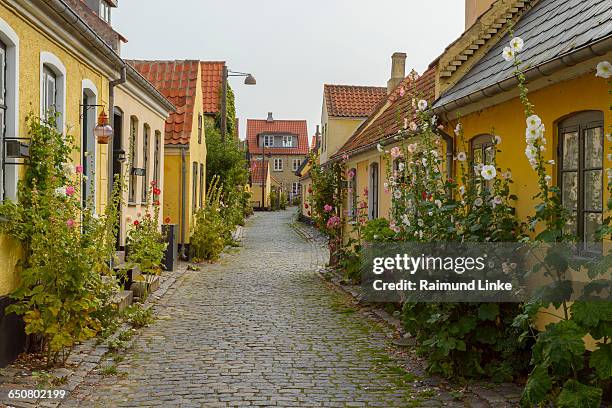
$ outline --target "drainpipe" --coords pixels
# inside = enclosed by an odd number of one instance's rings
[[[115,87],[126,82],[127,78],[127,69],[126,65],[122,65],[120,72],[120,78],[109,82],[109,121],[110,125],[113,129],[113,137],[110,138],[108,145],[108,150],[107,154],[108,158],[108,190],[107,205],[110,205],[113,193],[114,181],[114,174],[113,170],[114,162],[114,152],[115,148],[114,143],[114,131],[115,127],[114,120],[114,93]],[[121,149],[121,146],[117,147]]]
[[[187,260],[186,245],[185,246],[186,223],[186,182],[186,175],[187,171],[186,162],[186,146],[181,146],[181,256],[183,260]]]

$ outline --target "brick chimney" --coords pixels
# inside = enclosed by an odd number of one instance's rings
[[[387,92],[389,95],[394,88],[405,78],[405,70],[407,54],[403,53],[397,52],[392,55],[392,60],[391,77],[387,84]]]
[[[490,7],[497,0],[465,0],[465,28],[466,30],[471,27],[482,14],[487,11]]]
[[[272,112],[268,112],[268,116],[266,120],[269,124],[270,123],[274,122],[273,115],[273,113]]]

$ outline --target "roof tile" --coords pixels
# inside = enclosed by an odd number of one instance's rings
[[[324,95],[329,116],[338,117],[366,117],[370,115],[377,103],[387,95],[387,87],[360,86],[342,85],[334,85],[324,84]]]
[[[307,120],[273,120],[271,123],[265,120],[247,119],[247,135],[248,149],[251,154],[262,154],[262,148],[258,146],[257,140],[259,135],[263,133],[281,133],[298,135],[298,144],[297,148],[266,148],[266,152],[274,154],[299,155],[304,155],[308,154],[309,148],[307,125]]]
[[[202,74],[202,83],[203,105],[204,114],[217,114],[220,110],[220,91],[222,83],[222,76],[223,68],[225,65],[225,61],[204,61],[200,62]]]

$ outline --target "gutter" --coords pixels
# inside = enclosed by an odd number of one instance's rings
[[[531,68],[524,72],[527,82],[546,77],[563,68],[570,67],[595,57],[600,57],[604,55],[612,49],[612,36],[611,34],[594,43],[582,47]],[[439,106],[434,106],[434,113],[443,116],[448,120],[447,114],[461,108],[513,89],[518,85],[518,80],[514,74],[513,76],[470,94],[461,98]]]
[[[64,0],[43,0],[72,27],[78,31],[81,35],[91,42],[93,48],[99,52],[105,57],[119,70],[127,68],[127,77],[133,80],[143,88],[150,92],[165,108],[171,112],[176,110],[175,106],[169,101],[148,81],[137,71],[123,60],[94,30],[81,19],[79,15],[66,4]]]

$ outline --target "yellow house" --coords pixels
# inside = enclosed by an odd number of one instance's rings
[[[163,190],[165,199],[163,203],[163,216],[165,224],[179,224],[179,244],[185,256],[195,212],[204,205],[206,188],[206,147],[202,87],[202,72],[199,60],[184,60],[180,61],[129,61],[132,65],[166,97],[175,105],[176,110],[166,121],[164,134],[165,152],[163,172],[164,176]]]
[[[251,202],[253,208],[265,209],[270,207],[270,194],[272,190],[272,186],[274,183],[272,176],[271,178],[270,164],[269,160],[251,160],[250,167],[250,180]]]
[[[3,200],[16,199],[18,179],[24,167],[17,165],[23,159],[6,157],[4,146],[12,139],[27,143],[27,130],[26,116],[29,112],[42,117],[52,111],[57,112],[59,130],[74,135],[78,149],[73,155],[72,163],[82,165],[89,181],[83,188],[83,201],[92,204],[98,212],[104,211],[109,189],[109,146],[96,142],[93,132],[99,112],[112,112],[112,96],[120,79],[127,76],[136,86],[146,91],[146,81],[139,75],[132,75],[119,55],[122,38],[110,25],[111,9],[117,5],[114,0],[91,0],[86,3],[78,0],[66,0],[62,2],[30,2],[8,0],[0,3],[0,71],[2,75],[0,94],[2,98],[0,105],[0,135],[3,155],[0,170],[0,192]],[[13,315],[5,316],[3,311],[9,300],[7,296],[18,284],[18,273],[15,267],[20,255],[19,245],[3,235],[0,239],[0,326],[4,328],[0,333],[0,366],[8,362],[22,349],[24,337],[19,320]],[[103,16],[100,10],[106,10]]]
[[[355,131],[368,117],[372,113],[376,106],[387,94],[387,88],[383,87],[340,85],[325,84],[321,120],[322,131],[320,147],[320,163],[325,163],[341,148]],[[396,62],[394,66],[396,71],[395,76],[404,79],[405,54],[397,53],[393,57]],[[392,78],[389,82],[397,84],[396,78]]]

